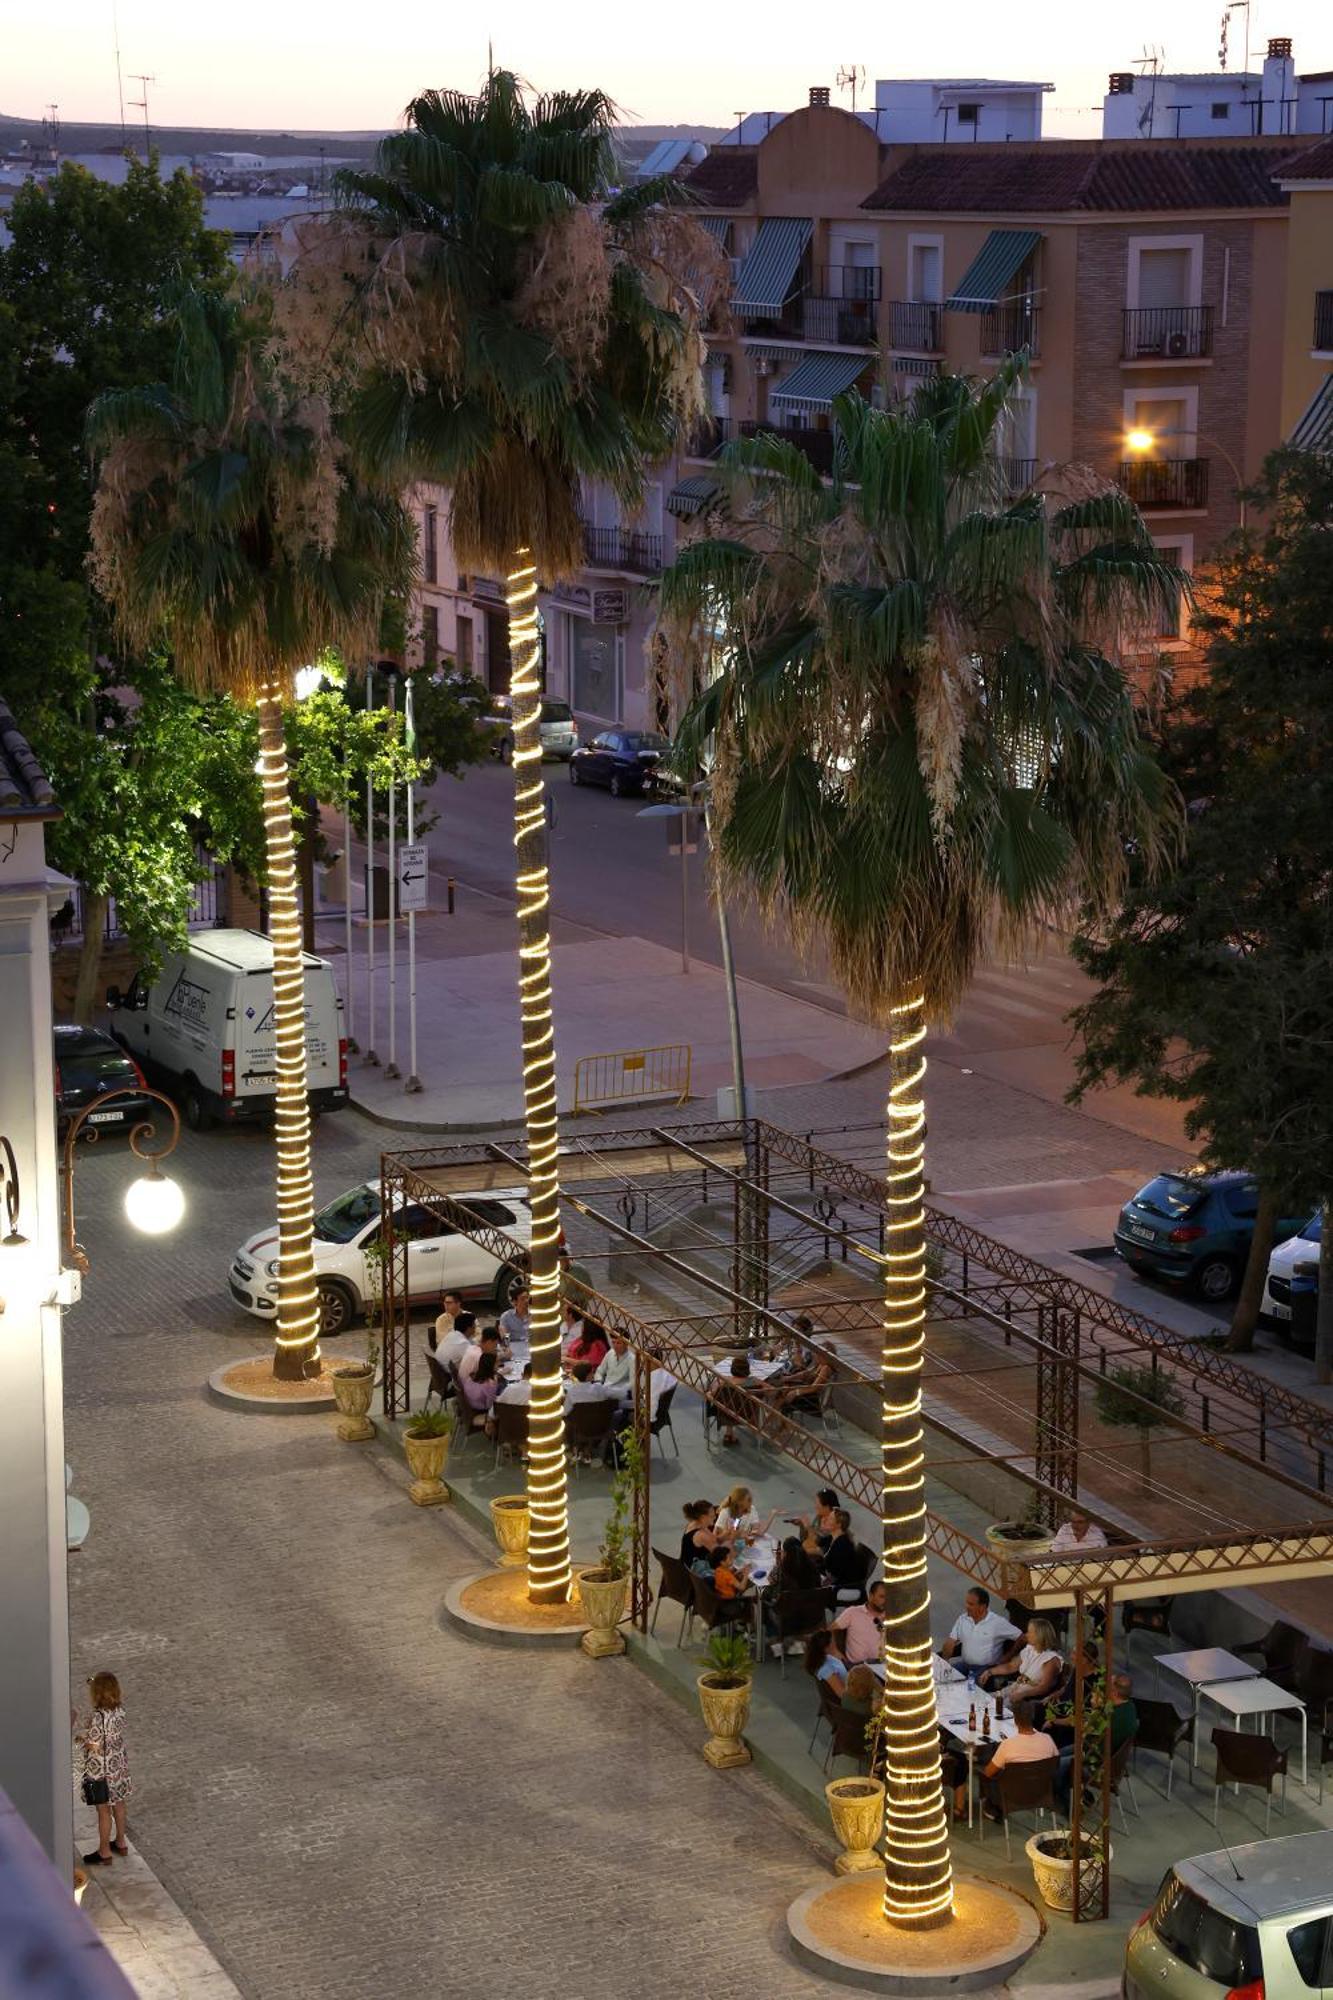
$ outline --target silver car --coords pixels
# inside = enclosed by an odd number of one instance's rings
[[[539,727],[543,758],[567,761],[579,747],[579,737],[573,712],[568,702],[552,697],[542,697]],[[508,696],[498,695],[493,698],[490,722],[496,730],[496,752],[502,762],[509,763],[513,753],[512,708]]]
[[[1251,1843],[1177,1862],[1164,1878],[1154,1906],[1129,1935],[1122,1986],[1123,2000],[1333,2000],[1333,1831],[1320,1831]]]

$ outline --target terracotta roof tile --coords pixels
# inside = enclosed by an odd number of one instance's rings
[[[1333,136],[1285,161],[1275,176],[1283,181],[1333,180]]]
[[[755,199],[758,186],[757,153],[755,148],[732,145],[714,146],[703,160],[682,177],[683,183],[690,188],[704,205],[725,208],[740,207]]]
[[[1155,141],[1063,147],[1050,141],[993,150],[942,145],[915,150],[862,205],[870,210],[1001,213],[1098,212],[1280,207],[1288,199],[1274,178],[1278,165],[1292,158],[1291,140],[1233,146],[1200,147]]]

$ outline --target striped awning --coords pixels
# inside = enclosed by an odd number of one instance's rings
[[[812,220],[804,218],[771,218],[761,221],[753,243],[735,283],[732,300],[733,311],[740,316],[777,318],[791,294],[799,266],[812,234]]]
[[[788,377],[770,390],[770,403],[798,403],[806,406],[827,408],[835,397],[851,387],[870,365],[871,357],[863,354],[851,355],[816,351],[806,355]]]
[[[976,312],[991,310],[1004,301],[1009,286],[1017,274],[1034,253],[1041,242],[1041,233],[1037,231],[994,230],[989,233],[981,250],[954,291],[945,301],[945,310]]]
[[[1289,435],[1289,444],[1296,449],[1317,453],[1333,452],[1333,373],[1329,373]]]
[[[707,475],[691,475],[674,485],[666,499],[667,511],[677,518],[692,518],[701,512],[718,493],[719,487],[716,479]]]
[[[729,246],[733,224],[732,218],[708,214],[701,214],[693,216],[704,230],[725,248]]]

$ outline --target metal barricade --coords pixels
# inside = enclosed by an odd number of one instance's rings
[[[653,1048],[605,1053],[581,1058],[575,1064],[573,1111],[576,1115],[606,1106],[652,1099],[672,1099],[677,1105],[686,1102],[690,1093],[692,1053],[691,1045],[665,1045]]]

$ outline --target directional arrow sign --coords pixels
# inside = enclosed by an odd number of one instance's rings
[[[398,847],[396,857],[398,881],[398,910],[403,913],[425,910],[428,902],[428,855],[425,843],[406,843]]]

